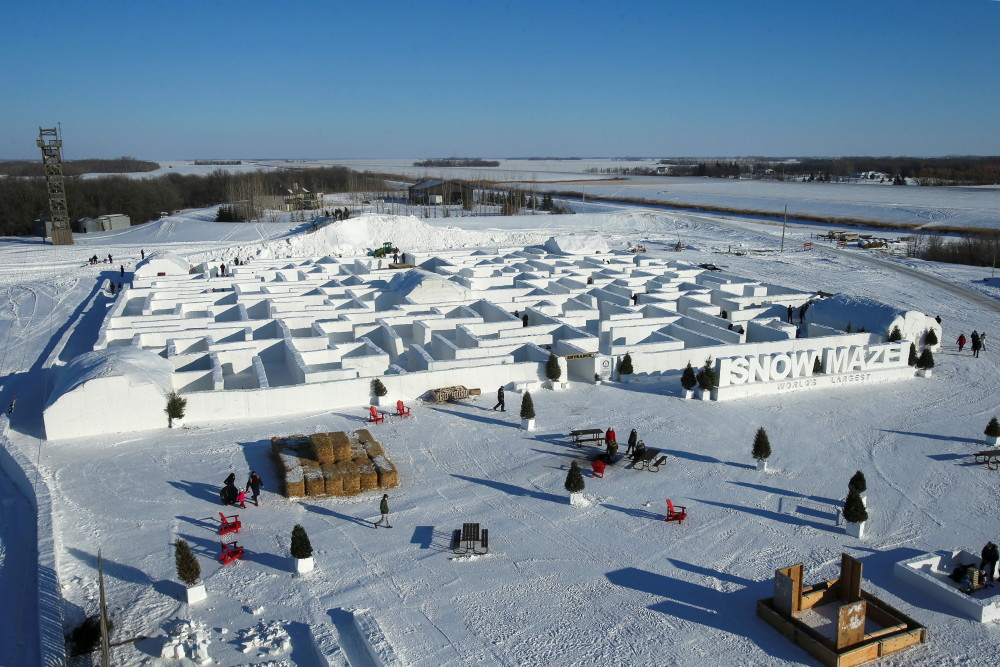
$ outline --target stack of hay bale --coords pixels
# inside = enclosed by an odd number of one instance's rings
[[[381,488],[390,488],[398,485],[398,473],[386,455],[380,443],[374,440],[366,429],[355,431],[353,439],[344,432],[319,433],[310,436],[298,435],[281,438],[272,438],[272,454],[277,461],[285,481],[285,496],[290,497],[344,496]]]

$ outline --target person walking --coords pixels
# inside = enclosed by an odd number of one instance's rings
[[[967,341],[965,335],[961,333],[956,342],[957,343],[959,352],[962,352],[965,345]]]
[[[499,406],[500,411],[505,411],[505,397],[503,385],[498,388],[497,397],[498,401],[492,410],[496,411]]]
[[[235,473],[231,473],[224,481],[224,486],[220,493],[220,499],[223,505],[228,505],[232,504],[236,501],[239,492],[235,484]]]
[[[120,265],[120,276],[123,278],[125,274],[125,270],[123,265]]]
[[[978,358],[981,347],[981,340],[979,336],[974,332],[973,333],[971,347],[974,357]]]
[[[630,433],[628,438],[627,445],[626,456],[631,455],[633,452],[638,440],[637,430],[633,428]]]
[[[247,481],[246,488],[245,490],[251,491],[251,498],[255,506],[259,506],[258,498],[260,494],[263,484],[262,480],[255,471],[252,471]]]
[[[985,570],[985,580],[992,583],[994,581],[997,563],[1000,561],[1000,551],[995,543],[988,541],[981,552],[982,562],[980,569]]]
[[[384,494],[380,503],[380,509],[381,517],[378,522],[373,523],[373,527],[376,528],[384,522],[387,528],[393,528],[389,523],[389,518],[388,495]]]
[[[522,321],[523,327],[528,327],[529,319],[528,313],[524,313],[522,317]]]
[[[979,337],[980,339],[980,349],[985,351],[986,347],[986,333],[982,332]]]
[[[143,249],[140,250],[141,258],[143,261],[145,257],[145,255],[144,249]]]
[[[793,306],[789,305],[787,307],[787,322],[789,323],[793,323],[794,310]]]
[[[609,427],[606,432],[605,439],[606,445],[613,442],[617,443],[616,437],[616,433],[613,428],[614,427]]]

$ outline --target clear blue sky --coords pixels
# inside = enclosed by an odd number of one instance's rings
[[[854,155],[1000,154],[1000,0],[851,0],[575,2],[333,2],[189,1],[67,2],[7,2],[0,25],[0,158],[37,158],[37,129],[62,123],[66,158],[131,156],[163,160],[203,157],[308,157]]]

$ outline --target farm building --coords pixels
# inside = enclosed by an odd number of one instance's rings
[[[466,184],[438,179],[428,179],[408,187],[408,198],[411,203],[420,204],[456,204],[461,203],[465,200],[472,201],[474,189]]]

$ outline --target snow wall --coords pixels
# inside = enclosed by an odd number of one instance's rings
[[[138,263],[134,272],[134,278],[146,278],[155,277],[161,273],[168,276],[185,275],[189,273],[190,266],[188,260],[175,254],[167,252],[152,252],[146,258]]]
[[[545,250],[553,254],[572,255],[592,255],[598,253],[609,253],[609,248],[605,239],[598,235],[592,234],[573,234],[550,237],[544,244]]]
[[[942,339],[942,329],[934,318],[917,311],[906,311],[870,298],[843,294],[837,294],[831,297],[817,301],[806,311],[806,322],[843,330],[850,324],[854,332],[863,327],[867,332],[887,337],[894,327],[899,328],[903,338],[915,342],[919,348],[927,331],[934,329],[939,343],[931,349],[939,352]]]

